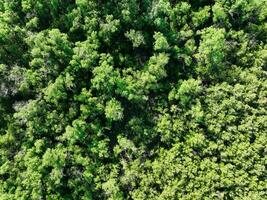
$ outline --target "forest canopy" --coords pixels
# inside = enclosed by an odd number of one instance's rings
[[[0,0],[0,200],[90,200],[94,199],[121,200],[154,200],[231,199],[254,200],[267,199],[267,21],[267,0],[59,0]]]

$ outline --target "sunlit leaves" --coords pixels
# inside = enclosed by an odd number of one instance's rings
[[[158,32],[156,32],[153,37],[154,37],[155,41],[154,46],[154,50],[157,50],[162,51],[167,50],[169,49],[169,45],[167,40],[162,33]]]
[[[198,96],[202,90],[201,85],[201,84],[200,80],[189,79],[182,82],[178,90],[172,90],[169,95],[169,99],[171,100],[175,99],[180,100],[183,105],[194,102],[194,98]]]
[[[266,199],[266,109],[267,105],[266,46],[266,0],[205,1],[133,0],[107,1],[85,0],[18,0],[0,1],[0,198],[4,200],[15,199],[90,199],[113,199],[154,200],[177,199]]]
[[[92,83],[92,87],[101,92],[105,92],[107,94],[112,92],[119,76],[119,72],[113,68],[113,58],[109,55],[102,54],[100,60],[100,66],[94,68],[93,71],[94,79],[93,77],[91,81]]]
[[[196,54],[196,57],[199,61],[199,65],[198,72],[201,74],[208,76],[215,76],[219,73],[225,70],[223,68],[225,64],[223,62],[225,58],[225,52],[227,47],[226,42],[225,36],[226,34],[224,29],[219,29],[211,27],[209,28],[204,30],[200,32],[201,36],[202,39],[198,50],[198,54]]]
[[[123,118],[123,109],[120,102],[114,99],[111,99],[111,100],[107,102],[105,110],[105,114],[108,120],[109,119],[115,121],[122,120]]]
[[[120,25],[120,20],[116,19],[114,19],[113,15],[107,15],[105,20],[104,23],[101,23],[100,26],[99,36],[103,39],[104,42],[109,43],[110,43],[112,35],[113,37],[115,33],[118,29]]]
[[[193,24],[197,27],[202,25],[209,19],[210,15],[209,10],[210,12],[210,8],[209,6],[205,6],[205,7],[200,9],[198,12],[194,12],[193,15],[193,19],[192,17]]]
[[[132,29],[131,30],[126,32],[125,35],[132,43],[134,48],[138,47],[145,44],[145,40],[142,32],[140,31],[136,31]]]

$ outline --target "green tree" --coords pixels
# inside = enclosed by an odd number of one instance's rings
[[[209,1],[131,0],[109,1],[83,0],[0,0],[0,200],[37,200],[41,199],[58,200],[124,199],[128,200],[203,199],[248,199],[255,200],[267,198],[266,185],[267,76],[266,71],[267,52],[266,35],[267,0],[219,0]]]

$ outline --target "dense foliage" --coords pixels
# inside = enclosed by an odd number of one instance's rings
[[[267,67],[267,0],[261,0],[75,0],[0,0],[0,200],[9,200],[106,199],[113,200],[232,199],[247,199],[252,200],[267,199]]]

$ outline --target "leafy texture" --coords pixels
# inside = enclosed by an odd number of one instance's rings
[[[117,1],[70,0],[0,0],[0,200],[78,200],[103,199],[116,200],[237,199],[252,200],[267,199],[267,148],[267,75],[266,71],[267,51],[266,0],[216,0],[210,1],[176,0],[123,0]]]

